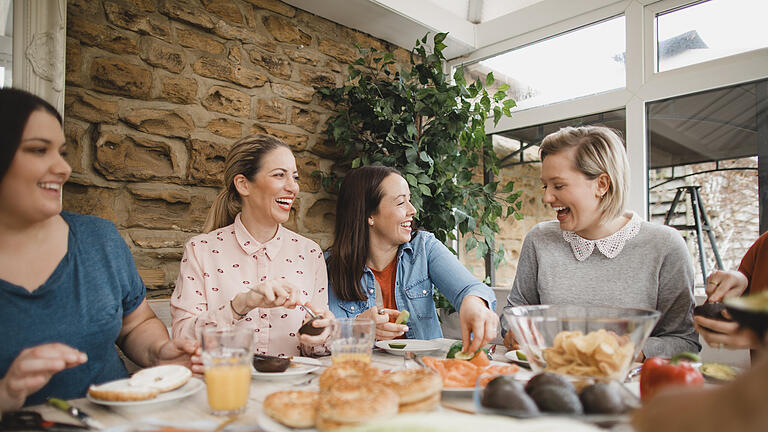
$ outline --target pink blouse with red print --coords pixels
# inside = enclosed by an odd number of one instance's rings
[[[230,307],[230,300],[238,293],[247,291],[250,287],[267,280],[284,279],[300,289],[300,303],[309,303],[316,310],[327,307],[327,272],[321,249],[315,242],[279,226],[277,234],[264,245],[255,240],[246,229],[237,215],[233,224],[192,238],[186,244],[175,289],[171,298],[173,338],[185,337],[198,339],[203,327],[211,325],[231,325],[252,327],[254,331],[254,350],[258,353],[286,356],[299,355],[301,350],[297,332],[305,317],[305,312],[299,308],[293,310],[285,308],[257,308],[247,313],[245,318],[237,319]]]

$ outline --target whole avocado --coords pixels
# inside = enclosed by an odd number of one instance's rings
[[[599,382],[586,387],[581,391],[580,398],[585,413],[590,414],[620,414],[626,411],[626,407],[617,389],[609,384]]]
[[[577,394],[567,387],[555,385],[540,385],[532,389],[529,393],[541,412],[553,413],[574,414],[578,415],[583,414],[584,410]]]
[[[523,416],[532,416],[540,412],[532,398],[526,393],[522,384],[516,381],[510,376],[502,375],[491,380],[484,389],[481,403],[484,407],[508,410]]]
[[[551,385],[565,387],[571,392],[575,393],[575,388],[570,381],[562,375],[550,372],[542,372],[530,379],[525,386],[525,390],[530,394],[536,387]]]

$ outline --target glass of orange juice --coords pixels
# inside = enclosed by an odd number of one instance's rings
[[[202,354],[206,386],[209,405],[215,415],[224,415],[229,416],[241,413],[244,409],[248,400],[251,381],[251,369],[250,365],[252,355],[253,333],[251,329],[238,327],[222,328],[210,327],[203,330],[202,337]]]
[[[369,319],[343,318],[333,319],[331,327],[330,345],[332,362],[335,363],[352,360],[362,361],[370,364],[375,335],[375,322]]]

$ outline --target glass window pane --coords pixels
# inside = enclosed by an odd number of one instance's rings
[[[768,95],[768,79],[758,82],[739,85],[668,99],[647,104],[648,139],[650,152],[649,189],[649,213],[651,222],[673,226],[679,229],[686,240],[694,263],[696,285],[703,289],[704,275],[716,269],[717,261],[706,231],[702,236],[706,272],[702,270],[696,231],[685,227],[696,227],[690,188],[697,187],[704,210],[713,230],[716,247],[724,269],[736,269],[747,250],[759,235],[759,196],[758,157],[760,147],[768,145],[761,137],[768,136]],[[679,192],[679,201],[673,212],[669,212]]]
[[[620,16],[553,37],[464,67],[468,83],[492,71],[496,80],[496,84],[507,83],[511,89],[509,93],[517,102],[517,109],[524,109],[559,102],[618,88],[625,87],[625,17]]]
[[[9,87],[12,85],[11,78],[12,73],[13,19],[13,4],[12,0],[0,0],[0,87]]]
[[[765,29],[765,21],[768,16],[768,0],[711,0],[705,2],[657,14],[656,20],[657,28],[657,72],[665,71],[760,48],[768,47],[768,33]]]

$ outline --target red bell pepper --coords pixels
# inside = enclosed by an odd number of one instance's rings
[[[678,354],[669,359],[658,357],[653,357],[645,361],[642,366],[640,381],[640,391],[642,400],[646,401],[652,397],[659,389],[669,386],[702,386],[704,382],[703,375],[689,363],[690,361],[699,362],[700,359],[698,355],[686,352]]]

